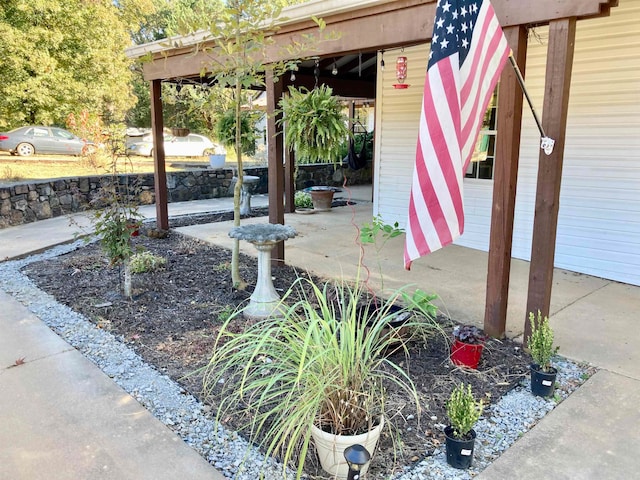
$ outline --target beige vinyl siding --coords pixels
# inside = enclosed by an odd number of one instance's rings
[[[422,97],[428,54],[428,44],[415,47],[407,48],[402,52],[398,49],[385,51],[383,56],[385,64],[384,72],[378,68],[376,111],[376,160],[375,176],[377,180],[374,188],[374,212],[381,215],[386,222],[392,223],[396,221],[405,226],[415,156]],[[395,72],[396,58],[401,55],[407,56],[407,79],[405,83],[411,86],[406,89],[395,89],[392,85],[397,83]],[[378,65],[381,58],[379,53]]]
[[[633,284],[640,285],[640,0],[620,0],[619,6],[611,10],[611,16],[578,22],[561,191],[555,263],[558,267]],[[422,78],[410,78],[411,88],[405,91],[393,89],[396,52],[385,52],[386,69],[378,86],[378,137],[376,145],[379,160],[376,173],[375,212],[381,214],[384,220],[405,223],[413,165],[428,46],[406,49],[410,74],[418,72]],[[530,110],[524,110],[512,256],[529,260],[531,247],[539,149],[539,136]],[[464,179],[465,233],[455,243],[482,250],[488,250],[493,185],[491,181]],[[527,87],[541,118],[546,62],[547,28],[535,28],[530,37],[526,74]]]

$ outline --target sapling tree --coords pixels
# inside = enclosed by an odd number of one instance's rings
[[[293,41],[276,57],[286,59],[281,61],[268,60],[267,51],[273,51],[275,42],[273,35],[278,29],[277,23],[282,8],[278,2],[265,2],[257,0],[229,0],[223,3],[202,2],[191,10],[203,9],[197,14],[190,13],[177,21],[181,35],[199,31],[208,31],[209,35],[195,48],[206,53],[210,60],[200,73],[213,79],[217,85],[231,89],[232,108],[235,113],[235,121],[232,125],[242,125],[242,104],[247,90],[265,88],[265,74],[268,68],[272,70],[275,78],[296,65],[301,55],[311,46],[318,43],[319,39],[312,36],[304,36],[298,41]],[[237,180],[234,190],[234,226],[240,226],[240,199],[243,180],[243,140],[243,128],[235,128],[235,142],[234,146],[237,159]],[[235,288],[244,289],[246,285],[239,273],[239,239],[234,239],[231,265],[232,281]],[[320,30],[324,30],[324,24],[321,20],[313,18]],[[201,19],[207,19],[205,25]]]

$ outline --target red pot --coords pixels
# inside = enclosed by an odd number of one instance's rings
[[[477,369],[484,345],[482,344],[469,344],[461,342],[455,338],[453,345],[452,343],[450,358],[455,365],[462,365],[473,369]]]

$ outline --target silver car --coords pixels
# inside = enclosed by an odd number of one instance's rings
[[[220,149],[220,147],[204,136],[196,134],[190,134],[184,137],[180,137],[164,134],[164,146],[165,156],[203,156],[209,151]],[[153,156],[153,144],[152,135],[145,135],[140,141],[136,141],[129,144],[126,149],[126,153],[130,155]]]
[[[29,156],[36,153],[41,154],[87,155],[96,151],[98,147],[92,143],[80,138],[68,131],[57,127],[37,126],[24,126],[5,133],[0,133],[0,151],[9,151],[12,155]]]

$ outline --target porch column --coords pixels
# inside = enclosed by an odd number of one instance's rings
[[[508,63],[504,69],[499,84],[497,133],[495,159],[493,173],[493,203],[492,210],[484,324],[484,331],[492,337],[501,338],[505,335],[511,260],[514,216],[523,109],[523,93],[513,69]],[[527,48],[527,29],[523,26],[507,27],[504,32],[517,63],[524,76]]]
[[[277,104],[282,95],[283,83],[281,76],[275,83],[272,69],[268,69],[265,77],[267,100],[267,132],[268,154],[268,187],[269,209],[269,223],[278,224],[284,224],[284,179],[283,156],[283,141],[282,134],[278,130],[277,122],[281,115],[275,115]],[[273,249],[271,255],[271,266],[284,266],[284,242],[279,242]]]
[[[286,214],[295,212],[295,202],[294,200],[296,188],[295,177],[295,156],[294,152],[289,150],[285,154],[285,163],[284,167],[285,181],[285,191],[284,206]],[[282,130],[280,135],[282,135]]]
[[[161,80],[153,80],[151,83],[151,112],[153,139],[154,177],[155,200],[156,206],[156,216],[157,228],[161,230],[168,230],[169,226],[167,205],[168,199],[165,163],[165,156],[163,142],[163,117],[161,95]]]
[[[528,317],[528,312],[535,312],[539,309],[544,317],[549,314],[552,286],[560,192],[571,76],[574,52],[576,25],[576,19],[574,17],[550,22],[549,31],[545,91],[542,122],[546,135],[555,140],[555,147],[551,156],[540,151],[530,269],[527,306],[527,314],[525,320],[524,337],[525,343],[531,332],[531,327]]]

